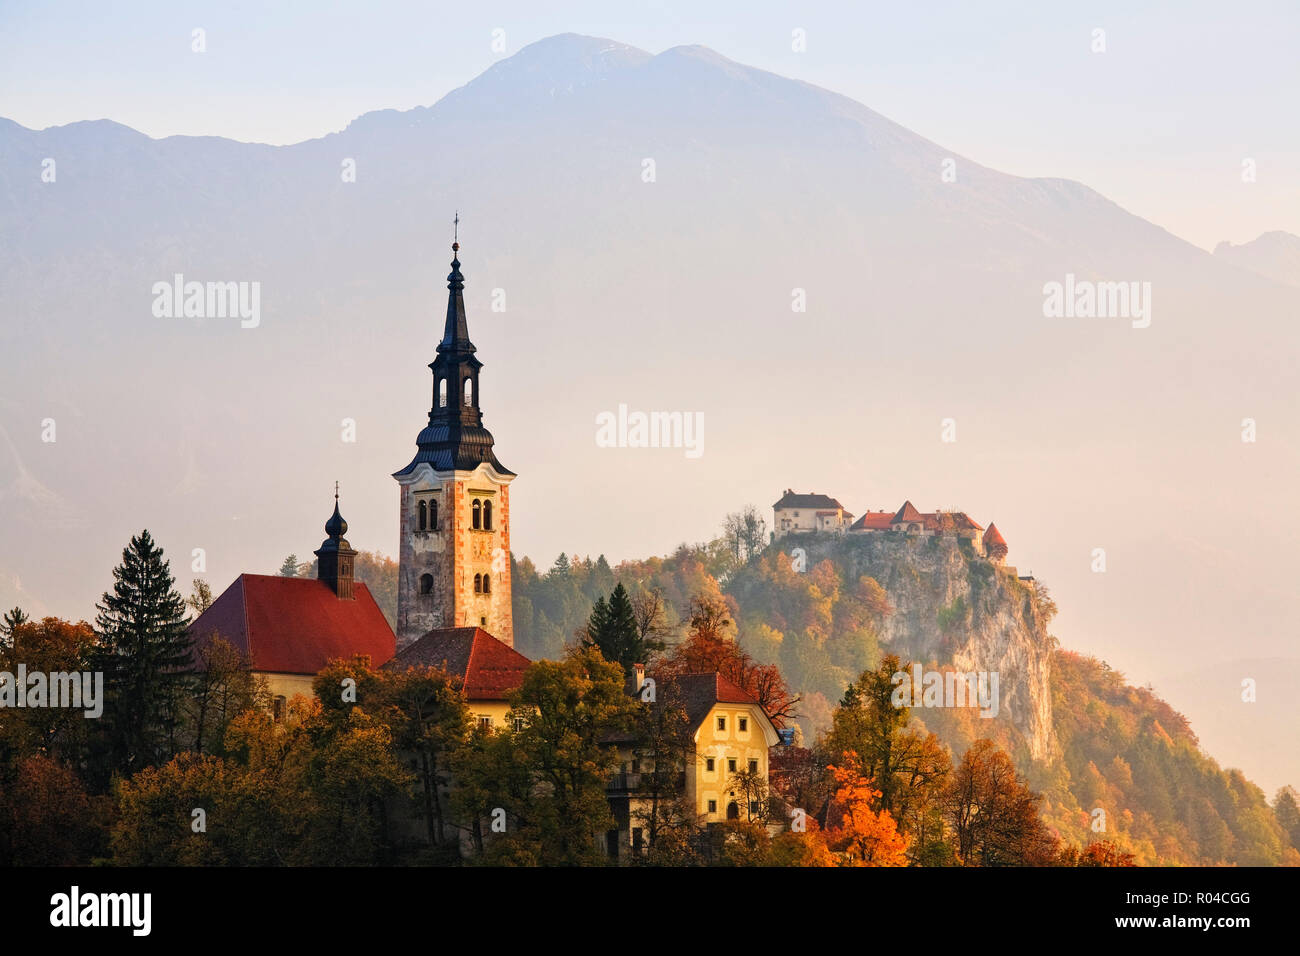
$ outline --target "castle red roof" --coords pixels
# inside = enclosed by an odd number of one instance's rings
[[[885,512],[869,512],[864,514],[851,526],[849,530],[888,530],[893,522],[892,514]]]
[[[242,574],[188,628],[197,645],[218,635],[251,657],[253,671],[314,676],[332,659],[369,655],[372,666],[380,666],[394,656],[395,635],[365,584],[353,583],[354,600],[340,600],[330,586],[319,580],[268,575]]]
[[[509,694],[520,687],[524,673],[532,661],[479,627],[455,627],[432,629],[392,658],[384,667],[389,670],[399,670],[417,666],[430,666],[443,669],[463,681],[464,696],[469,700],[505,700]]]
[[[919,522],[923,520],[922,515],[908,499],[895,515],[893,519],[893,523],[905,522]]]
[[[993,523],[991,523],[985,532],[983,538],[985,544],[998,544],[1006,546],[1006,541]]]

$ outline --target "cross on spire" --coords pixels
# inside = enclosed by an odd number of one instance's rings
[[[337,502],[339,498],[339,483],[336,479],[335,486],[335,497]]]
[[[458,240],[458,227],[459,219],[458,210],[456,210],[454,222],[453,252],[458,252],[459,247]]]

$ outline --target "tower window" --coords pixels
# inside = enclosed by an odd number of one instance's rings
[[[425,501],[420,501],[418,504],[418,529],[422,531],[426,530],[427,526],[427,507]]]
[[[474,577],[474,593],[482,593],[482,575],[477,573]]]
[[[447,405],[447,381],[444,377],[438,380],[438,406],[444,409]]]
[[[467,406],[473,406],[473,378],[467,378],[464,383],[464,404]]]
[[[436,499],[429,500],[429,529],[433,531],[438,531],[438,505]]]
[[[483,502],[483,528],[487,530],[492,530],[492,502],[489,500]]]
[[[474,499],[472,506],[472,529],[480,529],[482,526],[482,505],[480,499]]]
[[[482,593],[486,594],[490,594],[490,576],[484,573],[482,580]]]
[[[432,593],[433,587],[433,575],[426,573],[419,578],[419,590],[421,594],[428,594]]]

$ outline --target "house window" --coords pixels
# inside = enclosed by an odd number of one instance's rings
[[[633,759],[631,762],[631,772],[636,773],[641,773],[640,760],[638,759]]]
[[[759,763],[757,759],[750,759],[748,762],[748,769],[751,774],[757,774],[759,770]]]
[[[286,715],[287,705],[287,700],[285,696],[281,695],[276,695],[273,700],[273,716],[274,720],[279,721],[284,719]]]
[[[717,812],[717,803],[716,799],[711,799],[707,801],[707,813],[713,814]]]
[[[643,829],[639,827],[632,828],[632,847],[633,853],[638,855],[642,852],[643,846]]]
[[[474,583],[473,587],[476,594],[482,593],[483,589],[482,582],[482,575],[477,573],[474,577]]]
[[[477,723],[480,730],[490,730],[492,727],[492,720],[491,716],[484,716],[480,715],[477,719]]]
[[[726,718],[721,716],[716,718],[716,726],[718,731],[726,731]]]
[[[438,531],[438,507],[436,499],[428,501],[429,509],[429,530]]]
[[[524,729],[524,719],[521,717],[513,717],[513,728],[515,733],[521,733]]]
[[[483,526],[485,530],[492,530],[492,504],[490,500],[487,501],[484,501],[483,508]]]
[[[734,758],[729,758],[727,762],[729,773],[736,773],[737,763]]]
[[[428,594],[432,593],[433,587],[433,576],[426,573],[419,578],[419,590],[421,594]]]
[[[484,626],[485,627],[487,623],[486,617],[481,615],[480,620],[480,626]]]
[[[474,499],[472,506],[472,529],[480,529],[482,526],[482,505],[480,499]]]
[[[482,583],[482,589],[484,594],[491,594],[490,585],[490,576],[484,573]]]
[[[746,732],[748,728],[748,721],[746,717],[739,717],[738,720],[738,730],[741,732]]]
[[[715,759],[711,757],[706,759],[706,772],[715,772]]]
[[[418,502],[418,528],[421,532],[427,529],[427,504],[423,501]]]
[[[749,802],[749,812],[751,817],[757,816],[759,813],[759,803],[756,799]]]

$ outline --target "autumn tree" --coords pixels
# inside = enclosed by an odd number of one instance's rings
[[[968,866],[1047,865],[1054,861],[1058,852],[1055,839],[1039,817],[1040,795],[1031,790],[1019,775],[1010,757],[989,739],[975,741],[955,769],[945,799],[945,815],[954,835],[958,862]]]
[[[93,708],[90,699],[82,698],[80,707],[32,707],[0,709],[0,768],[12,765],[15,760],[35,754],[53,755],[72,765],[79,764],[86,756],[89,728],[95,724],[84,716]],[[85,621],[74,623],[51,617],[34,622],[25,618],[12,626],[8,642],[0,647],[0,672],[15,674],[22,663],[29,673],[70,673],[79,693],[86,690],[81,674],[89,669],[94,650],[95,634]],[[94,705],[101,708],[105,705],[102,694]]]
[[[210,585],[204,580],[200,578],[194,578],[192,586],[192,593],[186,600],[186,604],[194,611],[196,618],[210,608],[214,599]]]
[[[871,780],[863,774],[856,754],[849,752],[842,755],[841,764],[829,766],[836,788],[833,801],[828,811],[828,825],[826,831],[826,843],[831,852],[837,855],[841,866],[906,866],[909,862],[906,854],[907,838],[898,832],[895,821],[887,810],[875,810],[881,795],[874,787]]]
[[[795,718],[800,698],[791,692],[779,668],[774,665],[760,665],[736,642],[727,638],[727,628],[731,623],[726,603],[698,597],[693,604],[687,639],[672,648],[661,666],[666,676],[697,673],[720,673],[754,697],[772,722],[779,728]]]
[[[441,791],[448,785],[448,755],[464,744],[469,735],[472,718],[461,691],[460,681],[441,669],[432,667],[414,667],[404,671],[381,671],[382,698],[391,708],[389,722],[398,752],[414,757],[419,800],[429,843],[437,847],[446,840],[446,809]]]
[[[741,511],[728,514],[724,519],[723,532],[723,541],[733,562],[738,565],[746,562],[763,551],[768,544],[767,537],[766,520],[753,504],[745,506]]]
[[[511,695],[512,714],[526,723],[516,735],[520,758],[533,774],[535,797],[525,824],[540,849],[540,863],[569,864],[604,862],[596,841],[613,823],[606,796],[606,784],[616,765],[614,750],[603,741],[609,735],[629,730],[634,704],[625,692],[622,668],[604,659],[595,648],[577,648],[559,662],[538,661],[527,669],[521,687]]]
[[[1057,861],[1057,865],[1076,867],[1132,867],[1136,866],[1134,854],[1121,850],[1119,846],[1111,841],[1104,840],[1090,842],[1081,850],[1073,845],[1066,847],[1061,853]]]
[[[646,833],[649,862],[675,864],[686,862],[693,852],[691,846],[696,827],[696,809],[688,798],[683,771],[688,761],[695,756],[694,729],[690,723],[680,685],[671,679],[654,684],[654,700],[635,697],[632,736],[633,752],[641,767],[637,807],[632,812]]]
[[[104,834],[106,798],[90,796],[79,777],[70,767],[43,754],[32,754],[19,760],[11,777],[0,786],[0,866],[55,866],[88,865],[101,847]]]
[[[270,695],[266,679],[255,675],[249,656],[217,634],[199,644],[194,651],[195,671],[191,691],[186,700],[186,725],[190,732],[190,747],[195,752],[223,755],[225,737],[232,720],[246,709],[270,706]]]
[[[915,865],[940,865],[950,860],[951,855],[946,842],[942,809],[951,764],[947,750],[934,734],[926,734],[910,726],[910,708],[893,704],[893,675],[903,669],[897,656],[888,654],[875,669],[866,671],[846,690],[844,697],[832,717],[832,726],[825,740],[825,749],[832,755],[851,751],[856,754],[863,774],[871,779],[879,795],[879,808],[890,813],[910,839],[909,851]]]

